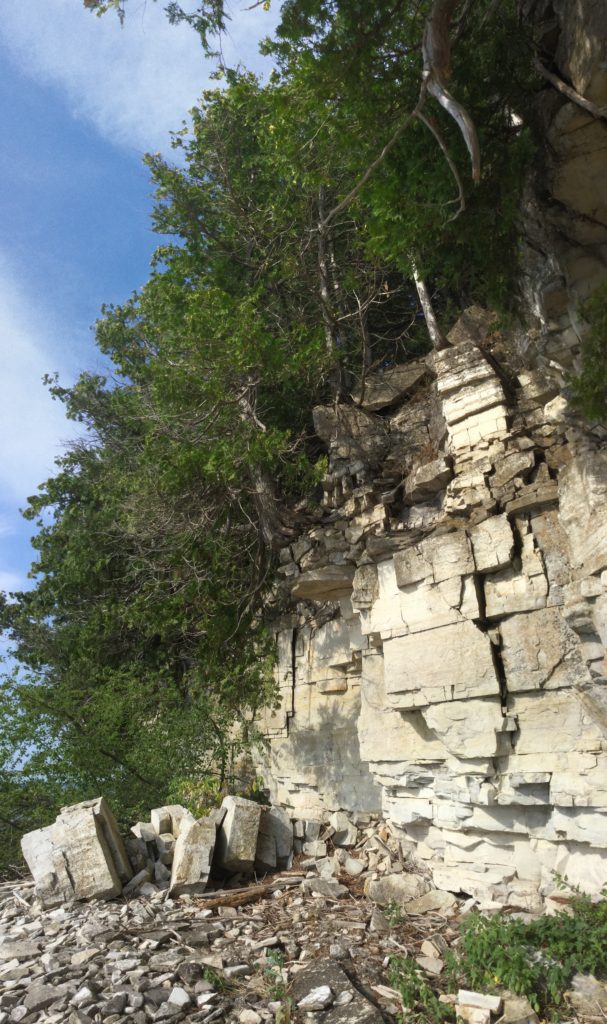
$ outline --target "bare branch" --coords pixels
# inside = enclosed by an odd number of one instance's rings
[[[424,314],[427,328],[434,348],[437,352],[451,346],[440,328],[434,312],[430,295],[425,282],[420,275],[415,259],[411,258],[412,273]]]
[[[458,188],[458,201],[459,205],[458,209],[449,220],[454,220],[465,210],[466,206],[463,186],[459,172],[453,160],[443,139],[439,129],[435,122],[428,118],[420,111],[416,116],[432,133],[441,149]]]
[[[425,24],[422,46],[424,64],[423,69],[423,76],[426,89],[443,107],[457,123],[469,151],[472,167],[472,176],[475,183],[480,182],[480,148],[474,123],[465,108],[452,96],[447,86],[450,77],[451,59],[451,49],[449,31],[452,17],[461,0],[434,0],[434,4]]]
[[[534,60],[534,66],[538,72],[560,92],[564,95],[571,101],[586,111],[594,117],[607,120],[607,107],[600,107],[588,100],[576,91],[573,87],[568,85],[558,76],[547,69],[537,56]]]

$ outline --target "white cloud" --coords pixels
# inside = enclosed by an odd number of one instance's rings
[[[186,25],[170,26],[163,11],[164,1],[130,0],[123,29],[111,13],[98,20],[76,0],[24,0],[5,5],[0,22],[0,41],[24,74],[59,87],[66,96],[73,113],[92,122],[105,139],[140,150],[166,151],[169,131],[178,128],[209,82],[212,65],[204,61],[197,35]],[[232,0],[230,29],[222,44],[227,64],[240,61],[248,67],[261,67],[257,54],[257,39],[271,32],[278,18],[278,4],[269,15],[260,8],[248,11],[246,0]]]
[[[58,354],[61,349],[59,338],[54,336],[52,318],[23,293],[6,259],[0,254],[0,356],[2,367],[0,378],[0,487],[3,505],[21,505],[54,470],[54,460],[61,452],[65,441],[75,435],[75,426],[65,419],[63,407],[51,398],[41,381],[45,372],[58,370],[64,378],[74,377],[73,371]],[[4,518],[0,522],[0,535],[12,533],[11,521]]]
[[[31,584],[18,574],[8,571],[0,570],[0,591],[3,591],[7,593],[21,591],[29,587]]]

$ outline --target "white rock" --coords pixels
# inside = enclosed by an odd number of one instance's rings
[[[181,829],[175,845],[169,892],[170,896],[199,893],[205,890],[210,873],[216,838],[216,828],[214,822],[206,818],[201,818]]]
[[[132,876],[132,870],[114,818],[105,800],[101,797],[62,809],[54,824],[27,834],[22,839],[23,854],[37,883],[41,899],[48,905],[67,899],[113,898],[121,893],[123,884]]]
[[[170,1004],[183,1008],[189,1006],[191,1002],[191,998],[187,991],[181,987],[177,986],[172,988],[168,1000]]]
[[[255,802],[238,797],[229,796],[223,799],[221,807],[227,811],[217,834],[215,861],[219,868],[231,871],[252,871],[255,859],[261,816],[261,806]]]
[[[309,1012],[313,1012],[326,1009],[332,1005],[335,998],[330,986],[324,985],[313,989],[297,1003],[299,1009]]]
[[[161,807],[152,809],[150,815],[150,822],[152,827],[157,835],[171,833],[172,829],[172,821],[170,812],[168,807]]]
[[[459,990],[457,994],[457,1004],[460,1006],[469,1006],[488,1010],[493,1013],[499,1013],[502,1006],[502,997],[466,990]]]
[[[256,1011],[247,1008],[241,1012],[238,1018],[240,1024],[261,1024],[263,1018]]]

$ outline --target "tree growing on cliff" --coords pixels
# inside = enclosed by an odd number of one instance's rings
[[[107,309],[97,326],[98,345],[115,369],[108,379],[85,373],[72,389],[50,381],[55,396],[84,428],[83,438],[60,459],[57,474],[30,500],[26,515],[35,525],[34,589],[5,602],[1,613],[21,668],[6,679],[0,706],[5,738],[2,793],[12,831],[45,821],[54,802],[105,793],[124,819],[165,798],[177,776],[229,770],[234,725],[271,697],[261,614],[271,596],[276,554],[313,517],[320,448],[311,426],[311,408],[317,401],[350,400],[354,386],[371,368],[421,352],[429,345],[411,270],[412,251],[444,319],[453,304],[506,298],[516,251],[515,203],[528,144],[510,116],[524,102],[527,68],[519,49],[508,44],[517,29],[511,2],[502,3],[489,31],[479,4],[460,30],[469,47],[454,51],[453,72],[461,98],[478,126],[483,162],[481,182],[459,174],[466,209],[454,220],[462,201],[450,161],[437,158],[437,134],[461,169],[469,167],[469,155],[457,125],[438,107],[431,127],[417,118],[405,134],[397,132],[419,97],[424,5],[298,4],[286,4],[278,41],[270,46],[278,67],[265,87],[244,72],[226,71],[225,89],[207,93],[188,130],[174,135],[184,161],[178,168],[156,155],[147,160],[158,195],[154,227],[169,240],[158,249],[148,284],[124,306]],[[395,140],[371,176],[364,176],[389,139]],[[33,793],[47,794],[32,809]]]

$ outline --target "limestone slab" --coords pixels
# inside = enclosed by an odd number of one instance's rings
[[[404,708],[415,707],[457,699],[499,694],[499,682],[496,675],[489,637],[468,621],[461,621],[436,629],[389,640],[384,645],[386,691],[392,705]]]
[[[551,689],[583,687],[591,680],[580,651],[579,641],[567,624],[558,608],[546,608],[524,614],[517,614],[503,620],[499,628],[502,641],[502,656],[506,677],[507,688],[510,693],[539,689]]]
[[[506,515],[492,517],[474,527],[470,531],[470,535],[476,571],[482,573],[487,573],[496,571],[510,565],[514,547],[514,539],[511,527]]]
[[[261,805],[241,797],[228,796],[223,799],[222,807],[227,811],[217,834],[215,862],[222,870],[252,872],[255,860],[261,816]]]
[[[216,840],[216,823],[211,819],[203,817],[182,828],[175,844],[169,891],[170,896],[200,893],[204,891],[208,883]]]

